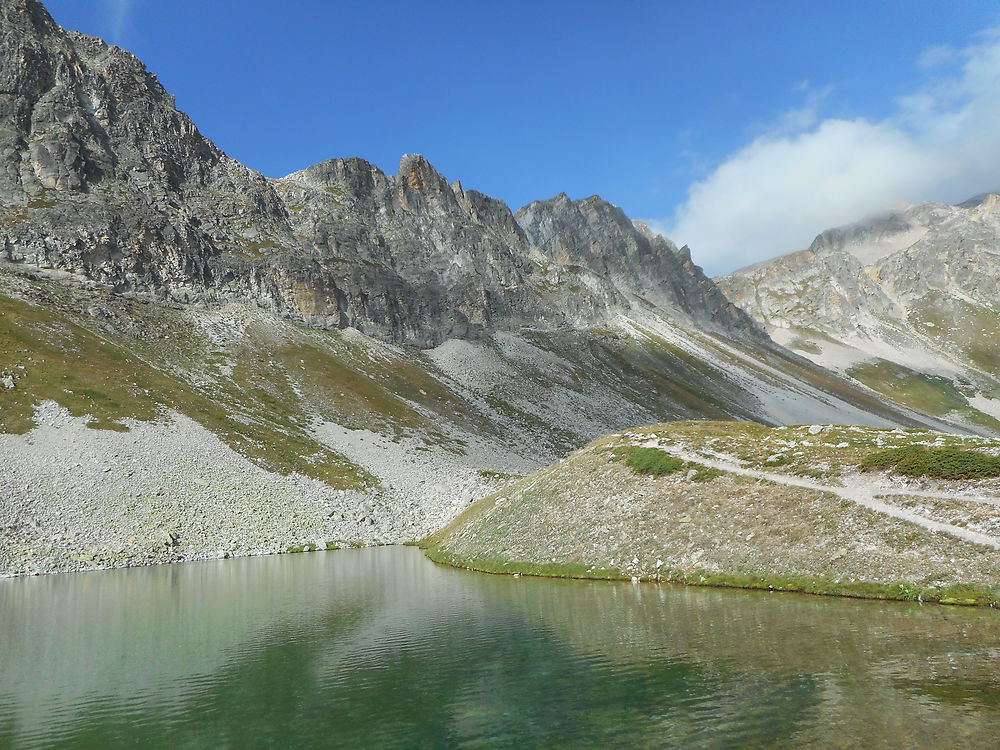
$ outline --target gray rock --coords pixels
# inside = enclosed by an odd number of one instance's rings
[[[770,344],[766,334],[748,315],[731,303],[713,282],[692,262],[690,251],[686,246],[679,249],[669,240],[653,232],[643,223],[629,220],[621,209],[596,196],[576,201],[571,201],[565,193],[552,199],[534,202],[520,209],[516,214],[528,237],[543,253],[547,261],[560,270],[571,273],[581,268],[610,283],[613,291],[604,297],[611,303],[635,296],[669,313],[671,317],[695,326],[730,336],[737,335],[759,343]]]
[[[248,301],[316,328],[356,328],[381,339],[430,347],[450,338],[479,338],[494,331],[600,326],[622,309],[651,304],[684,321],[727,336],[747,336],[767,344],[766,336],[692,264],[689,253],[627,219],[622,211],[596,197],[574,203],[564,196],[525,207],[515,217],[503,202],[448,181],[420,155],[405,155],[394,177],[359,159],[333,159],[273,181],[229,158],[204,137],[137,57],[97,39],[59,28],[37,0],[0,0],[0,259],[38,269],[63,272],[125,292],[200,304],[231,300]]]
[[[996,355],[1000,326],[1000,288],[995,281],[1000,275],[1000,197],[989,193],[956,206],[926,202],[821,233],[808,249],[781,256],[716,279],[722,289],[734,303],[746,309],[779,343],[797,348],[818,364],[851,373],[856,366],[892,363],[886,370],[907,383],[914,377],[931,378],[929,386],[946,388],[941,377],[953,381],[947,397],[959,407],[964,395],[1000,393],[1000,360]],[[981,428],[998,410],[991,409],[978,420]],[[892,387],[882,387],[892,397]],[[962,420],[960,413],[949,417]]]

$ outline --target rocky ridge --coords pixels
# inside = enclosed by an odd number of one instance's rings
[[[630,293],[670,316],[691,326],[730,336],[735,332],[747,340],[765,346],[772,342],[747,314],[727,300],[715,283],[708,279],[692,261],[689,247],[678,248],[668,239],[653,232],[642,222],[630,220],[621,209],[595,196],[574,202],[564,193],[550,200],[534,202],[518,210],[515,215],[530,240],[545,256],[547,269],[556,278],[593,271],[624,294]]]
[[[125,292],[149,294],[185,302],[248,301],[320,329],[354,327],[382,339],[430,347],[452,337],[473,338],[495,331],[602,324],[641,298],[712,326],[714,332],[735,336],[752,324],[734,312],[709,279],[667,240],[633,228],[621,211],[595,197],[579,204],[593,231],[609,233],[600,248],[576,259],[574,273],[549,273],[546,252],[533,245],[543,233],[548,246],[552,228],[536,227],[537,207],[527,207],[517,220],[503,202],[447,181],[422,156],[405,155],[394,177],[359,159],[334,159],[271,181],[223,154],[175,105],[174,100],[136,57],[103,41],[57,27],[38,0],[0,0],[0,93],[0,257],[10,262],[65,272]],[[600,257],[614,242],[630,249],[613,262]],[[638,275],[627,272],[629,260],[651,261]],[[568,236],[562,246],[578,246]]]

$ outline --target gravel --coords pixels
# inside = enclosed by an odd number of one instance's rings
[[[130,422],[128,433],[94,430],[53,402],[45,402],[37,409],[37,427],[25,435],[0,435],[0,575],[45,573],[281,552],[310,543],[319,547],[395,543],[423,537],[489,488],[489,482],[457,482],[457,493],[438,503],[432,494],[417,501],[407,485],[393,486],[390,492],[337,491],[320,481],[299,475],[280,476],[251,463],[193,420],[176,413],[158,422]]]

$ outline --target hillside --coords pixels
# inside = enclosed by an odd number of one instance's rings
[[[694,264],[691,255],[597,196],[575,201],[563,195],[513,211],[501,201],[448,181],[421,155],[404,155],[394,176],[358,158],[330,160],[273,180],[231,159],[200,133],[143,63],[126,51],[56,25],[38,0],[0,0],[0,439],[0,574],[67,570],[421,538],[512,477],[537,470],[600,435],[637,424],[677,419],[740,419],[772,424],[813,421],[913,426],[938,424],[914,411],[895,407],[775,343]]]
[[[934,203],[914,205],[820,234],[808,249],[763,262],[716,280],[733,303],[742,307],[779,343],[874,390],[895,402],[965,429],[997,431],[1000,421],[1000,361],[997,356],[1000,327],[1000,300],[996,280],[1000,267],[1000,203],[996,195],[985,194],[957,206]]]
[[[407,541],[429,534],[512,475],[534,471],[600,434],[636,423],[694,417],[782,420],[788,414],[890,422],[907,418],[874,402],[848,401],[854,394],[839,381],[774,353],[761,355],[684,331],[659,318],[647,318],[645,328],[624,318],[616,328],[497,334],[484,341],[451,340],[429,351],[383,342],[353,330],[326,331],[304,328],[255,306],[235,303],[211,308],[158,302],[9,271],[0,271],[0,359],[3,363],[0,422],[0,571],[7,573],[88,568],[285,550],[311,544],[320,547]]]
[[[602,438],[566,458],[477,502],[449,525],[421,542],[432,560],[483,571],[592,578],[619,578],[956,603],[996,604],[1000,580],[1000,441],[927,432],[820,425],[770,428],[747,423],[683,422],[636,429]]]

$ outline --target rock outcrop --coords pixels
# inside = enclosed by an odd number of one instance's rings
[[[429,347],[451,338],[476,338],[493,331],[595,326],[637,305],[650,306],[723,336],[766,338],[671,242],[629,222],[622,211],[596,197],[574,203],[564,196],[524,208],[515,217],[503,202],[449,182],[421,156],[405,155],[394,177],[359,159],[334,159],[273,181],[229,158],[201,133],[142,63],[127,51],[57,26],[37,0],[0,0],[0,259],[69,274],[124,292],[150,294],[183,302],[247,301],[317,328],[356,328],[385,340]]]
[[[525,229],[528,237],[544,254],[548,263],[560,270],[586,269],[609,281],[624,296],[635,296],[695,326],[730,335],[739,334],[763,343],[768,338],[748,315],[731,303],[713,282],[692,262],[689,247],[678,248],[668,239],[653,232],[643,223],[630,220],[621,209],[596,196],[573,202],[564,192],[549,201],[536,201],[518,210],[515,216]]]

